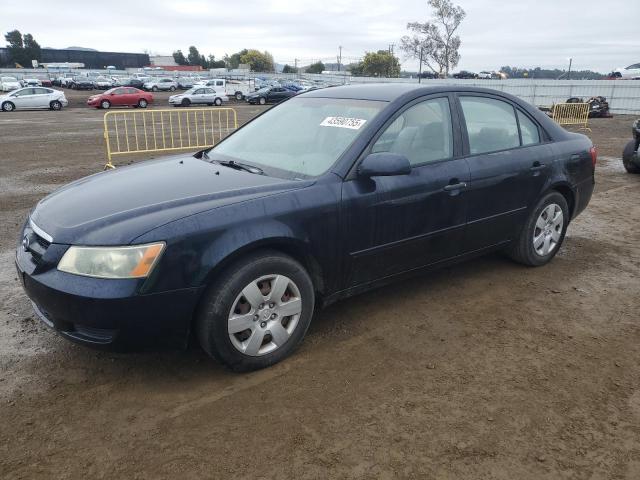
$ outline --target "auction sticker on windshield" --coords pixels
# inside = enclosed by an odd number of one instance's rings
[[[325,126],[352,129],[358,130],[365,124],[366,120],[362,119],[346,117],[327,117],[321,122],[320,126]]]

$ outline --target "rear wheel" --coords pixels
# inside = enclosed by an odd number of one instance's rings
[[[100,105],[102,109],[109,109],[111,105],[109,101],[108,100],[105,100],[101,101]]]
[[[15,110],[15,105],[11,102],[7,102],[9,101],[2,103],[2,110],[6,112],[10,112]]]
[[[289,256],[276,252],[266,251],[249,255],[228,269],[206,293],[196,318],[196,331],[198,339],[204,350],[235,371],[248,371],[267,367],[280,361],[292,353],[301,342],[311,321],[315,302],[313,285],[309,276],[303,266]]]
[[[237,101],[241,101],[243,98],[243,94],[239,91],[235,93],[235,98]]]
[[[623,153],[623,163],[624,167],[628,173],[636,174],[640,173],[640,166],[634,163],[634,157],[636,162],[640,163],[640,159],[637,152],[635,150],[635,140],[631,140],[625,147]]]
[[[174,86],[170,86],[169,90],[172,92],[174,92],[176,89],[176,87]]]
[[[222,100],[220,98],[216,98],[214,102],[215,106],[221,106],[222,104]]]
[[[146,108],[148,104],[147,100],[143,99],[139,99],[137,106],[141,108]]]
[[[545,195],[531,212],[519,236],[511,246],[508,252],[515,261],[531,266],[540,266],[549,262],[557,253],[564,239],[569,220],[569,211],[567,202],[564,196],[558,192],[553,191]]]
[[[62,105],[60,101],[56,100],[50,103],[50,109],[56,111],[58,111],[62,109]]]
[[[151,90],[154,92],[158,92],[159,90],[157,86],[153,86]]]

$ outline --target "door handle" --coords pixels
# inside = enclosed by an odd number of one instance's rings
[[[537,162],[531,167],[530,166],[530,171],[534,172],[542,170],[546,168],[546,166],[545,164],[541,164]]]
[[[466,188],[468,183],[464,182],[458,182],[460,183],[450,184],[446,185],[443,189],[445,191],[451,191]]]

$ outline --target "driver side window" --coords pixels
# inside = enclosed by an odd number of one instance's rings
[[[421,102],[407,109],[393,122],[387,128],[372,147],[371,153],[388,152],[402,154],[406,156],[412,166],[452,158],[453,154],[453,139],[452,126],[449,103],[447,98],[439,98]]]

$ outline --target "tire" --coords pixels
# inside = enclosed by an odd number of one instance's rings
[[[219,107],[220,106],[221,106],[223,102],[222,101],[220,98],[215,98],[214,104]]]
[[[292,258],[278,252],[267,250],[250,254],[225,270],[216,282],[206,292],[196,315],[195,331],[200,344],[206,352],[232,370],[239,372],[256,370],[270,366],[289,356],[300,344],[311,322],[315,301],[313,284],[304,267]],[[283,293],[270,304],[270,289],[276,277]],[[236,330],[247,326],[244,330],[229,334],[229,322],[233,314],[238,320]],[[247,301],[243,291],[254,292],[253,300]],[[279,314],[295,311],[299,312],[288,316]],[[275,336],[271,332],[276,329],[279,333]]]
[[[259,104],[261,105],[265,105],[266,103],[266,99],[264,97],[260,97],[259,100]]]
[[[50,103],[50,109],[56,111],[58,111],[62,109],[62,105],[60,101],[55,100],[51,102]]]
[[[159,90],[157,86],[153,86],[151,90],[154,92],[158,92]]]
[[[176,87],[172,86],[168,89],[172,92],[174,92],[176,89]]]
[[[635,140],[631,140],[625,147],[624,149],[622,158],[624,167],[628,173],[635,174],[640,174],[640,166],[633,162],[633,158],[635,155],[636,161],[640,161],[637,151],[635,153]]]
[[[235,94],[235,98],[237,101],[241,101],[243,98],[243,94],[240,92],[236,92]]]
[[[146,108],[148,106],[148,102],[144,99],[139,99],[137,106],[141,108]]]
[[[15,105],[11,102],[7,101],[2,104],[2,110],[6,112],[11,112],[15,110]]]
[[[110,102],[107,100],[103,100],[102,102],[101,100],[100,107],[103,109],[109,109],[111,106]]]
[[[184,107],[189,107],[191,103],[191,102],[188,98],[184,98],[181,102],[181,106]]]
[[[507,252],[513,260],[528,266],[542,266],[549,262],[557,253],[563,242],[569,222],[569,210],[567,202],[564,196],[558,192],[552,191],[542,197],[530,214],[518,237],[509,248]],[[560,210],[562,217],[552,221]],[[542,243],[536,243],[536,238],[541,238]]]

